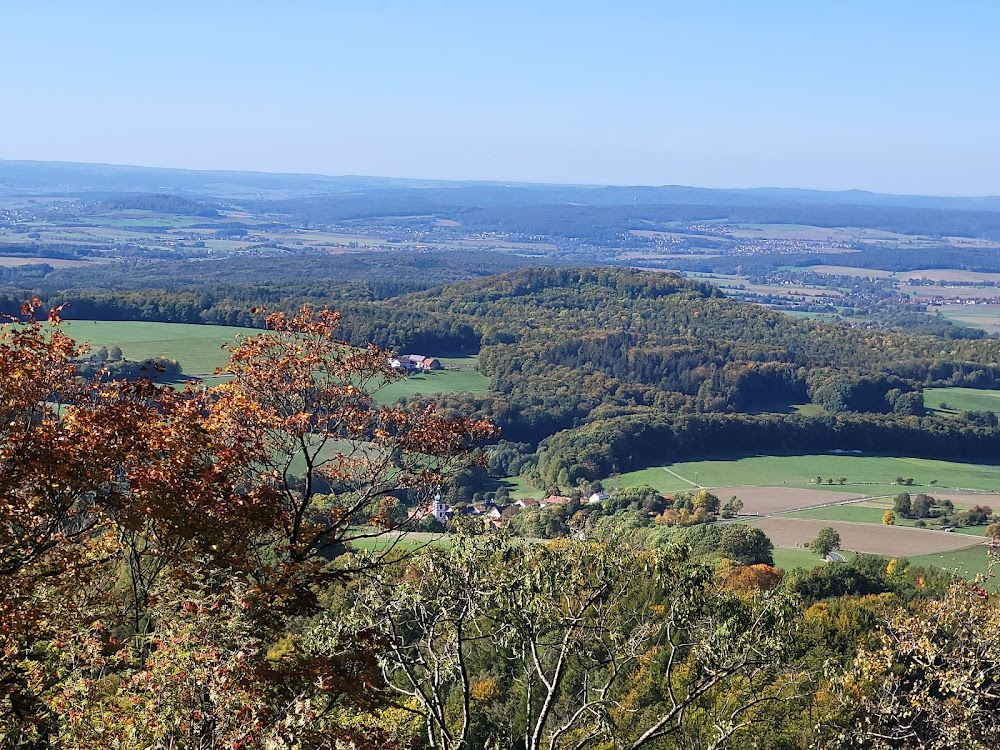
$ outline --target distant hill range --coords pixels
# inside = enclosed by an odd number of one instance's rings
[[[1000,196],[970,197],[944,197],[884,194],[858,190],[830,191],[783,188],[715,189],[672,185],[658,186],[610,186],[428,180],[361,176],[335,176],[232,171],[207,171],[80,163],[0,160],[0,194],[85,196],[144,193],[166,193],[203,198],[249,200],[272,200],[349,196],[377,198],[381,204],[397,201],[415,209],[550,206],[646,206],[789,207],[850,206],[1000,212]]]

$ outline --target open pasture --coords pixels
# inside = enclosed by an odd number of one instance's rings
[[[853,522],[781,517],[771,517],[752,521],[751,525],[761,529],[776,546],[794,548],[814,539],[821,528],[832,527],[839,533],[845,550],[883,555],[890,557],[909,557],[956,551],[981,544],[966,535],[926,529],[919,529],[901,526],[887,526]]]
[[[910,564],[916,565],[941,568],[954,573],[963,578],[971,579],[978,575],[987,575],[990,565],[990,561],[984,546],[979,545],[949,552],[941,552],[909,557]],[[986,587],[995,592],[1000,586],[1000,580],[993,578],[987,582]]]
[[[410,531],[402,534],[390,532],[375,536],[355,539],[348,545],[356,551],[369,551],[384,554],[392,552],[402,554],[433,546],[446,546],[450,543],[447,534]]]
[[[825,561],[817,555],[807,550],[801,549],[792,549],[776,547],[773,551],[774,566],[780,568],[785,571],[790,571],[796,569],[811,569],[826,563]]]
[[[527,483],[525,480],[519,477],[509,477],[499,480],[498,484],[506,488],[511,499],[515,499],[530,498],[539,500],[546,496],[546,492]]]
[[[1000,333],[1000,305],[992,304],[983,304],[971,305],[955,303],[957,304],[945,304],[932,308],[932,312],[939,312],[946,318],[954,322],[963,324],[992,333]]]
[[[416,395],[429,396],[436,394],[461,392],[484,393],[489,389],[490,380],[477,370],[478,356],[462,358],[442,358],[441,360],[446,369],[427,372],[412,372],[404,379],[390,383],[377,392],[376,399],[379,403],[391,403],[403,398],[409,398]]]
[[[924,390],[924,404],[927,409],[945,413],[953,413],[965,411],[989,411],[1000,414],[1000,390],[977,389],[960,387],[944,387],[942,388],[928,388]],[[948,408],[941,408],[942,403],[946,404]]]
[[[887,500],[881,503],[873,502],[868,503],[864,502],[788,511],[781,515],[788,518],[803,518],[826,521],[843,521],[881,525],[883,513],[892,509],[892,503]],[[968,536],[983,537],[985,532],[985,525],[961,527],[950,533],[956,533]],[[917,527],[917,519],[910,519],[896,516],[895,526],[904,527]],[[928,529],[939,529],[939,524],[937,518],[924,519]]]
[[[198,376],[211,375],[216,367],[222,367],[228,360],[228,352],[222,345],[232,342],[237,335],[252,335],[260,332],[247,328],[190,324],[149,322],[75,320],[64,321],[65,331],[79,343],[90,342],[91,348],[119,346],[126,360],[139,360],[160,356],[179,361],[186,375]]]
[[[1000,492],[1000,465],[965,463],[913,458],[846,454],[814,454],[797,456],[754,456],[728,460],[722,459],[682,462],[630,472],[603,480],[608,487],[618,486],[625,487],[647,484],[662,492],[673,492],[704,486],[712,489],[721,497],[727,497],[733,487],[757,486],[762,487],[783,487],[858,495],[894,495],[904,490],[937,494],[953,489]],[[894,484],[896,477],[913,478],[913,486],[904,487]],[[836,482],[840,476],[848,480],[842,485]],[[832,486],[825,483],[828,478],[835,478]],[[823,484],[814,484],[817,477],[823,479]],[[805,501],[800,507],[814,503]]]
[[[747,284],[742,286],[735,286],[731,288],[750,293],[793,298],[806,297],[814,298],[819,297],[844,297],[843,292],[836,289],[822,289],[810,287],[779,285],[761,285]],[[723,288],[728,288],[724,285],[719,286]]]
[[[784,514],[784,517],[828,521],[846,521],[860,523],[881,524],[884,512],[891,509],[891,503],[880,504],[874,503],[852,503],[845,505],[833,505],[815,508],[793,509]],[[913,525],[914,521],[902,518],[898,518],[895,525]]]

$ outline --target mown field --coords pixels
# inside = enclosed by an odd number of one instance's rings
[[[807,550],[799,549],[789,549],[776,547],[773,551],[773,557],[775,566],[787,571],[793,570],[797,568],[806,569],[810,569],[826,563],[820,556]]]
[[[798,456],[759,456],[728,460],[686,461],[659,467],[652,467],[603,479],[606,487],[629,487],[647,484],[666,494],[701,486],[720,489],[724,494],[725,488],[750,485],[800,488],[871,495],[895,495],[904,489],[913,492],[960,488],[985,492],[1000,491],[1000,465],[965,463],[913,458],[840,454],[819,454]],[[905,488],[893,483],[896,477],[913,478],[913,485]],[[835,481],[842,476],[848,480],[842,485]],[[825,484],[828,478],[834,478],[834,485]],[[814,483],[817,477],[824,481],[820,484]]]
[[[0,256],[0,267],[17,267],[29,265],[37,265],[41,264],[48,265],[53,268],[67,268],[92,266],[96,263],[92,261],[51,258],[47,258],[35,256]],[[3,250],[3,244],[0,240],[0,250]]]
[[[196,376],[212,375],[216,367],[224,366],[228,358],[228,352],[222,345],[232,342],[238,335],[252,335],[259,332],[253,329],[233,327],[151,322],[73,320],[64,322],[65,329],[78,343],[89,342],[92,348],[119,346],[125,358],[131,360],[140,360],[160,356],[180,361],[185,375]]]
[[[841,521],[881,525],[884,513],[893,508],[890,500],[881,502],[864,502],[788,511],[782,514],[782,517],[819,520],[835,522]],[[956,528],[952,533],[965,536],[984,537],[985,525]],[[894,525],[900,527],[917,527],[918,519],[910,519],[896,516]],[[924,519],[925,527],[932,530],[941,527],[936,518]],[[992,496],[987,496],[991,499],[982,499],[981,504],[1000,510],[1000,507]],[[960,507],[957,502],[955,507]]]
[[[964,411],[990,411],[1000,414],[1000,390],[977,389],[956,387],[946,388],[928,388],[924,390],[924,405],[928,409],[944,413],[956,413]],[[942,408],[942,403],[947,406]]]

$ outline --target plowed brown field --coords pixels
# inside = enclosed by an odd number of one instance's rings
[[[913,556],[952,551],[982,544],[980,539],[968,535],[898,526],[889,526],[850,522],[772,517],[752,521],[751,525],[760,528],[777,547],[799,547],[815,538],[819,530],[824,527],[833,527],[840,534],[843,550],[871,553],[892,557]]]

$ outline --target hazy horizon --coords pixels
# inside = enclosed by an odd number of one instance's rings
[[[483,178],[470,179],[430,177],[425,175],[409,176],[386,174],[337,174],[322,172],[290,172],[249,168],[245,169],[218,169],[210,167],[196,168],[146,164],[130,164],[106,162],[83,162],[59,160],[27,159],[8,159],[0,157],[0,161],[19,161],[43,164],[67,164],[98,167],[108,167],[132,169],[169,170],[196,172],[301,176],[306,177],[345,178],[424,181],[429,182],[478,183],[493,185],[513,185],[550,186],[594,188],[610,187],[661,188],[689,188],[699,190],[724,190],[747,191],[778,190],[830,192],[861,192],[879,195],[895,195],[905,197],[951,198],[1000,198],[1000,194],[981,194],[910,193],[875,191],[859,188],[830,189],[799,185],[759,185],[739,186],[721,185],[715,186],[665,183],[661,184],[581,182],[577,183]]]
[[[1000,22],[1000,4],[977,0],[950,3],[908,2],[808,4],[779,0],[754,4],[717,0],[694,4],[638,2],[614,8],[587,2],[471,4],[434,0],[417,5],[393,0],[366,6],[334,0],[176,2],[164,7],[110,0],[84,4],[49,0],[6,9],[0,56],[10,74],[4,85],[9,115],[0,122],[0,158],[133,165],[168,168],[336,175],[379,175],[416,179],[594,185],[678,185],[717,188],[775,187],[940,196],[1000,196],[1000,153],[993,144],[1000,103],[990,92],[1000,58],[992,38]]]

